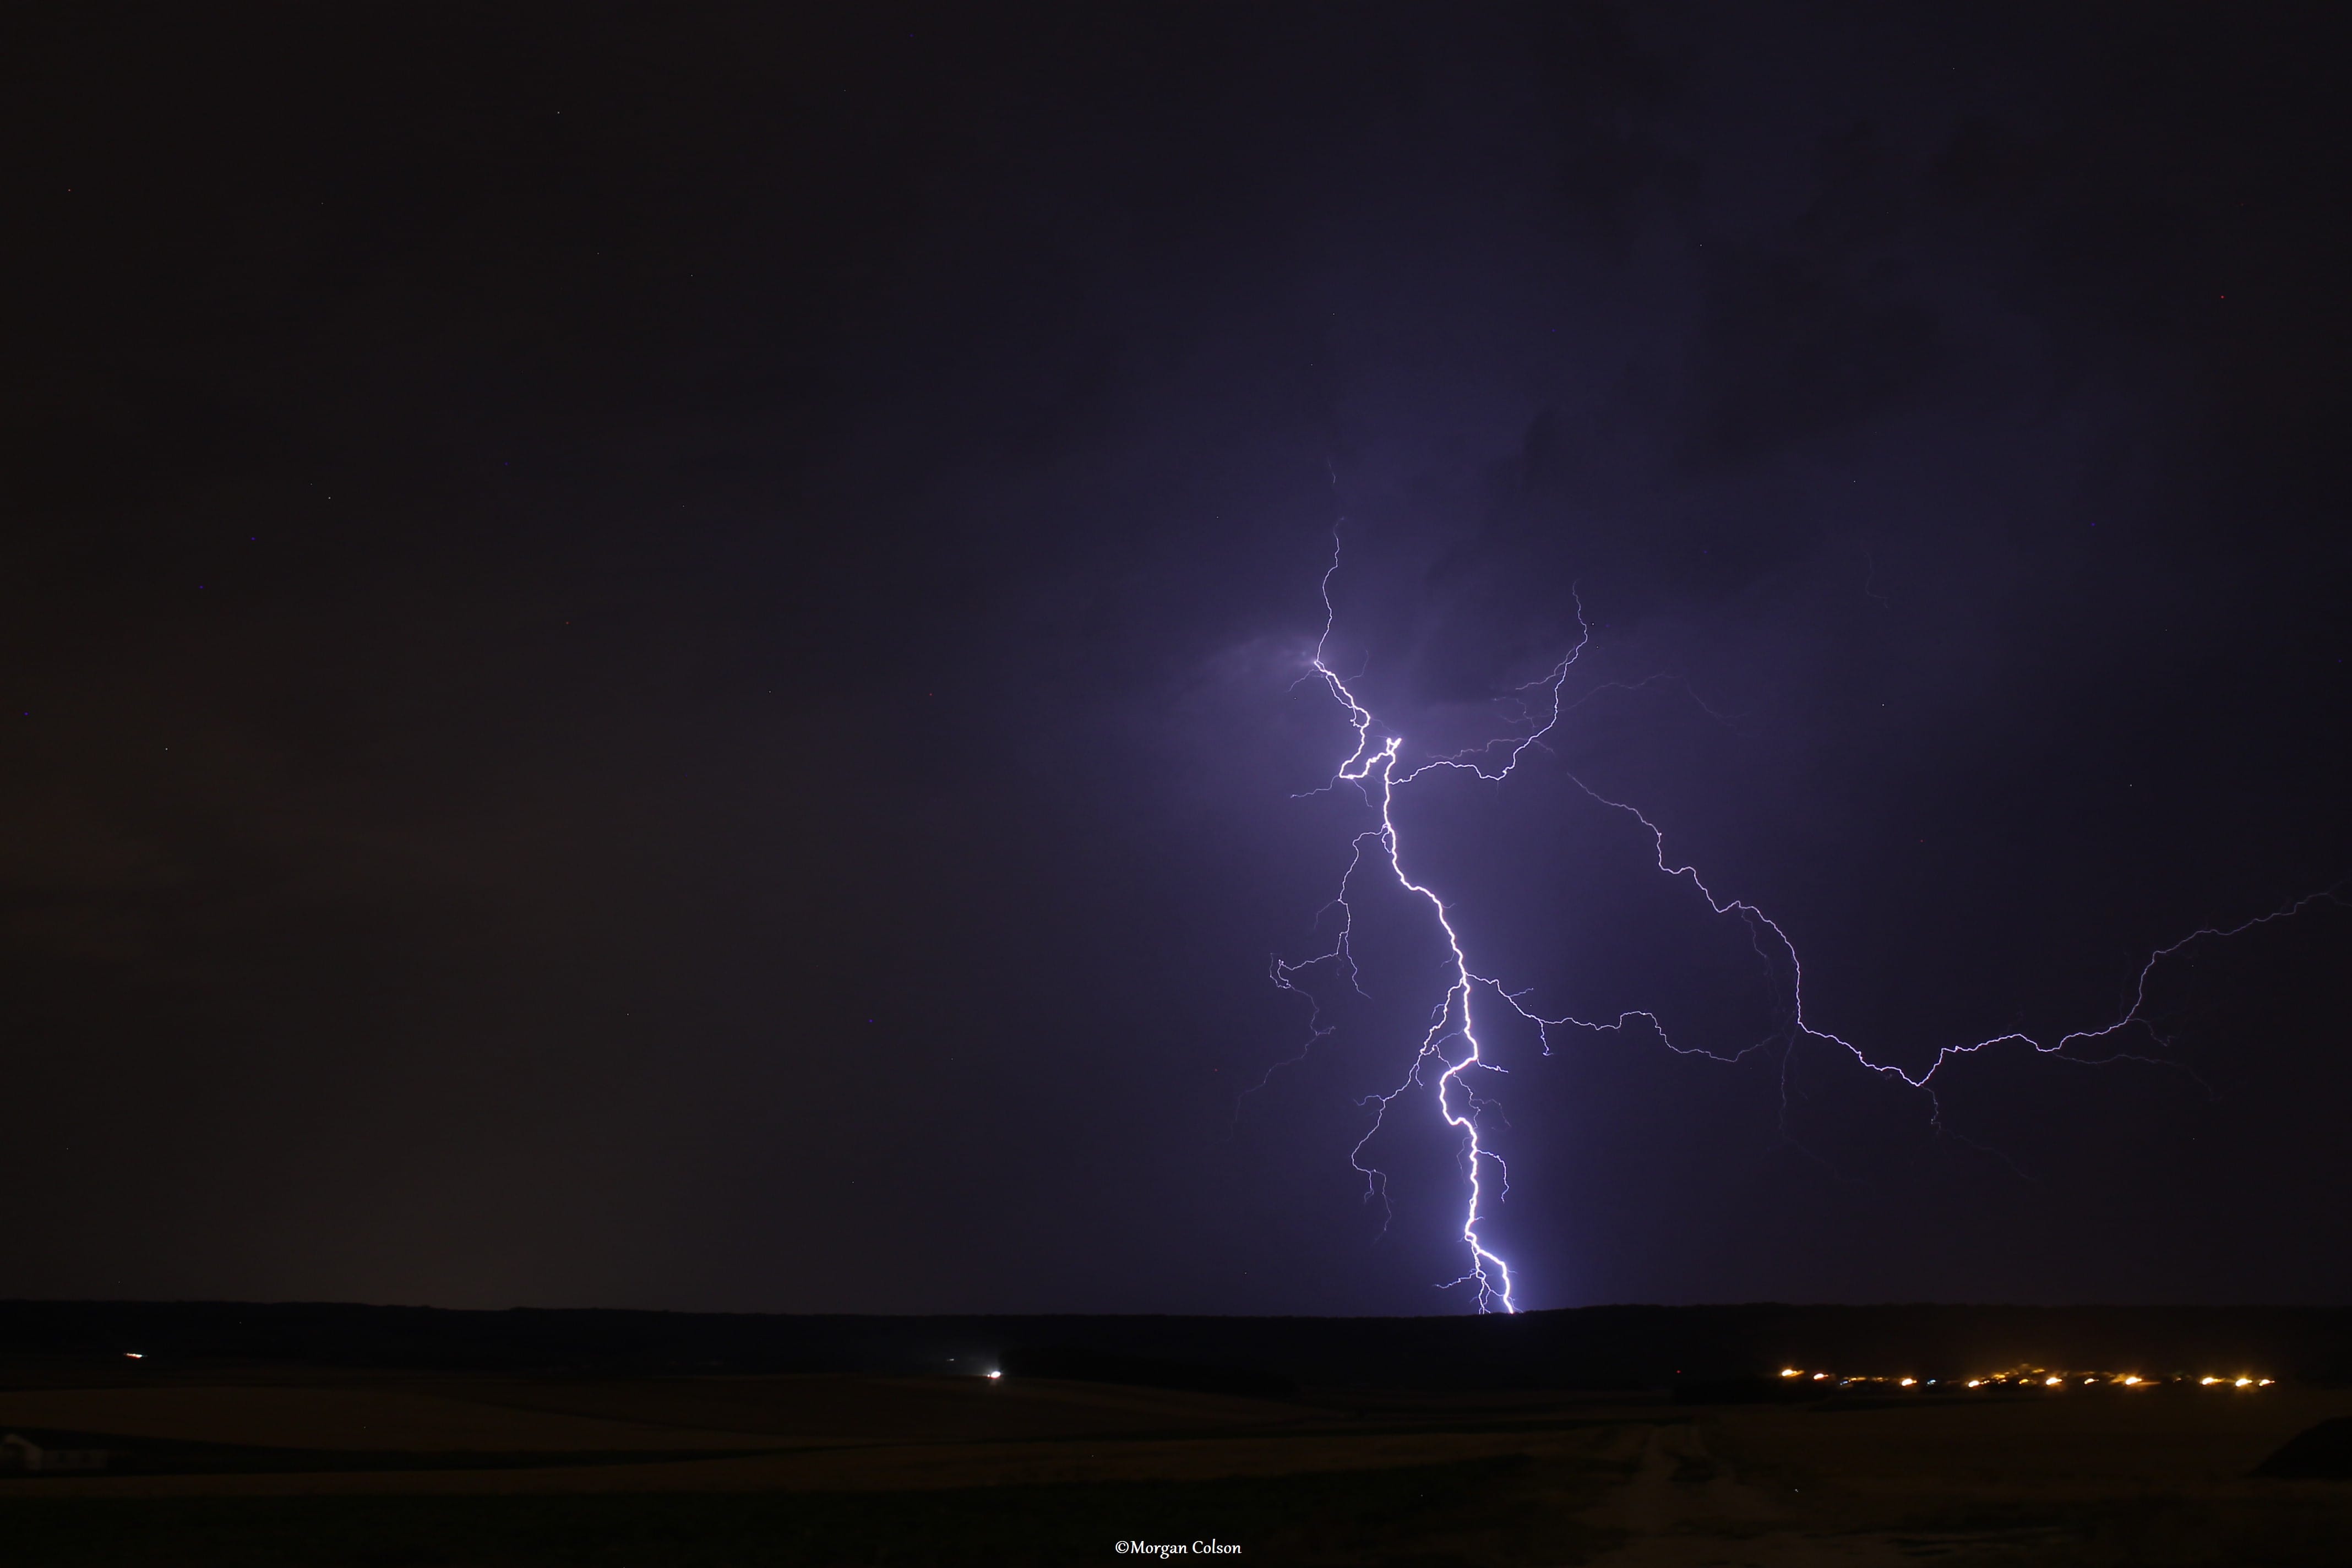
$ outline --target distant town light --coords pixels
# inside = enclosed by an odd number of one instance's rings
[[[2254,1383],[2251,1377],[2242,1376],[2235,1380],[2235,1386],[2242,1387],[2252,1386]]]
[[[2168,1380],[2138,1373],[2071,1371],[2053,1372],[2044,1366],[1967,1378],[1963,1384],[1968,1389],[2005,1386],[2055,1389],[2076,1384],[2085,1387],[2105,1385],[2140,1388],[2159,1386]],[[1806,1373],[1795,1367],[1782,1367],[1778,1373],[1782,1378],[1806,1378],[1813,1382],[1831,1382],[1836,1389],[1890,1384],[1905,1388],[1963,1385],[1960,1380],[1923,1379],[1914,1374]],[[2174,1383],[2195,1382],[2206,1386],[2271,1387],[2276,1380],[2250,1373],[2207,1375],[2191,1380],[2185,1373],[2169,1379]]]

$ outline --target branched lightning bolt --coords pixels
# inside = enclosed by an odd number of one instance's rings
[[[1528,994],[1474,970],[1443,896],[1406,871],[1393,813],[1397,793],[1433,771],[1461,771],[1499,784],[1577,704],[1564,700],[1566,683],[1592,635],[1577,598],[1578,640],[1545,677],[1519,689],[1527,732],[1413,764],[1403,762],[1402,736],[1373,737],[1376,720],[1327,657],[1337,617],[1330,585],[1341,564],[1336,531],[1332,559],[1320,582],[1326,619],[1310,669],[1343,710],[1355,734],[1355,747],[1317,795],[1346,784],[1359,789],[1377,812],[1377,824],[1357,835],[1334,902],[1343,920],[1332,949],[1303,961],[1273,960],[1270,974],[1277,986],[1308,999],[1311,1032],[1300,1053],[1267,1070],[1294,1064],[1334,1031],[1301,976],[1321,967],[1342,971],[1360,994],[1361,978],[1354,959],[1351,889],[1370,854],[1401,888],[1427,904],[1451,955],[1452,978],[1398,1087],[1360,1102],[1374,1109],[1370,1125],[1350,1152],[1350,1164],[1366,1178],[1366,1197],[1388,1198],[1385,1173],[1364,1163],[1364,1152],[1396,1101],[1416,1089],[1431,1090],[1442,1120],[1458,1133],[1467,1192],[1460,1234],[1468,1255],[1467,1270],[1449,1285],[1471,1284],[1480,1311],[1516,1312],[1509,1266],[1479,1234],[1491,1175],[1497,1202],[1507,1194],[1507,1168],[1481,1138],[1480,1115],[1492,1103],[1475,1094],[1469,1074],[1506,1071],[1483,1057],[1473,1004],[1483,991],[1533,1027],[1547,1056],[1555,1028],[1613,1034],[1639,1020],[1668,1051],[1731,1064],[1771,1045],[1810,1038],[1843,1048],[1861,1068],[1927,1094],[1932,1124],[1941,1131],[1941,1110],[1932,1082],[1948,1062],[2002,1045],[2025,1045],[2038,1053],[2097,1063],[2128,1060],[2173,1065],[2120,1049],[2114,1043],[2140,1034],[2161,1047],[2171,1044],[2147,1016],[2147,985],[2160,963],[2200,941],[2227,939],[2294,916],[2317,901],[2341,902],[2335,887],[2312,893],[2231,927],[2206,926],[2151,952],[2138,973],[2130,1006],[2110,1023],[2042,1040],[2018,1030],[1941,1049],[1918,1074],[1874,1058],[1857,1044],[1808,1021],[1801,961],[1788,931],[1751,901],[1717,896],[1691,864],[1670,864],[1664,830],[1638,807],[1601,794],[1571,773],[1566,775],[1595,803],[1633,818],[1651,837],[1654,863],[1662,875],[1688,882],[1716,914],[1741,918],[1760,959],[1773,969],[1775,950],[1788,967],[1787,1020],[1763,1038],[1729,1054],[1676,1043],[1654,1011],[1632,1008],[1607,1021],[1546,1016],[1525,1005]],[[1633,689],[1664,678],[1594,688]],[[2078,1045],[2103,1048],[2095,1057],[2070,1054]]]

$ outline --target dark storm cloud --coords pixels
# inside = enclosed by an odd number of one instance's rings
[[[1762,900],[1801,935],[1819,1013],[1909,1061],[1955,1035],[2074,1024],[2110,1007],[2148,946],[2341,874],[2341,138],[2316,24],[2170,14],[1569,8],[547,16],[58,20],[7,143],[32,241],[6,261],[22,374],[7,393],[9,749],[1,779],[14,1147],[80,1195],[17,1215],[2,1289],[904,1309],[1441,1310],[1450,1152],[1399,1141],[1400,1219],[1382,1242],[1346,1164],[1362,1092],[1393,1086],[1429,953],[1401,919],[1349,1033],[1234,1109],[1304,1026],[1264,979],[1266,952],[1305,953],[1359,820],[1320,784],[1346,733],[1302,673],[1335,521],[1346,542],[1334,647],[1398,731],[1433,746],[1484,738],[1505,696],[1591,623],[1598,691],[1522,788],[1457,798],[1415,823],[1496,965],[1577,1005],[1652,1005],[1727,1037],[1770,1023],[1748,952],[1655,877],[1560,773],[1641,799],[1722,887]],[[2259,1124],[2302,1151],[2344,1089],[2325,1052],[2329,925],[2167,981],[2164,1006],[2218,1100],[2175,1074],[2093,1082],[2000,1063],[1956,1083],[1946,1140],[1910,1101],[1815,1053],[1727,1069],[1622,1039],[1512,1062],[1513,1242],[1545,1302],[1643,1296],[2327,1294],[2341,1279],[2238,1242],[2150,1263],[2184,1213],[2226,1213],[2265,1181]]]

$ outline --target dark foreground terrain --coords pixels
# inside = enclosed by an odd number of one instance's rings
[[[1223,1561],[1318,1563],[2336,1563],[2352,1562],[2352,1392],[2327,1375],[2343,1348],[2340,1313],[2042,1314],[1961,1309],[1647,1310],[1547,1314],[1504,1325],[1461,1320],[1319,1324],[1128,1320],[798,1321],[627,1314],[424,1314],[368,1309],[19,1304],[0,1309],[0,1560],[9,1564],[737,1564],[1110,1563],[1121,1544],[1240,1547]]]

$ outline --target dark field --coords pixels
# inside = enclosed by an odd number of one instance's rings
[[[0,1479],[0,1561],[10,1564],[780,1564],[1110,1562],[1118,1542],[1237,1544],[1240,1563],[1445,1564],[1634,1563],[2332,1563],[2352,1562],[2352,1479],[2324,1478],[2338,1444],[2328,1427],[2284,1478],[2255,1473],[2300,1434],[2352,1415],[2352,1391],[2309,1379],[2251,1387],[2179,1384],[1954,1390],[1721,1380],[1652,1388],[1349,1386],[1167,1359],[1168,1335],[1152,1330],[1121,1353],[1059,1352],[1060,1365],[1196,1386],[1145,1386],[1078,1376],[667,1369],[414,1364],[418,1347],[347,1335],[351,1364],[200,1355],[199,1335],[171,1354],[16,1342],[0,1378],[0,1426],[46,1449],[105,1449],[104,1472],[9,1473]]]

